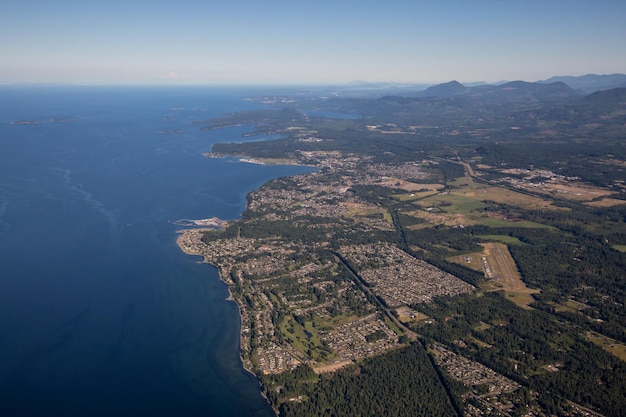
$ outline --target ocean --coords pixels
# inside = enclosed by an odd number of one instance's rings
[[[251,125],[204,131],[192,123],[230,112],[255,108],[261,105],[241,99],[255,93],[240,89],[176,87],[0,86],[0,359],[0,416],[273,416],[273,412],[262,397],[256,379],[242,368],[239,357],[239,316],[235,303],[226,300],[228,292],[214,268],[180,251],[175,242],[180,227],[171,223],[176,220],[210,218],[237,219],[245,208],[245,195],[270,179],[310,171],[306,167],[260,165],[240,162],[234,158],[212,159],[203,156],[215,143],[243,141],[241,134],[252,130]]]

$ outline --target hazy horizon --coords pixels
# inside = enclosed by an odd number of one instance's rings
[[[32,83],[118,85],[341,85],[355,81],[436,84],[449,81],[498,83],[503,80],[536,81],[563,75],[609,74],[626,72],[626,25],[626,3],[615,1],[594,2],[557,0],[550,2],[531,1],[516,3],[500,0],[435,2],[431,1],[358,2],[353,0],[299,4],[280,0],[252,4],[246,1],[212,2],[185,0],[178,2],[119,1],[97,2],[25,0],[4,5],[0,21],[1,44],[0,84]]]

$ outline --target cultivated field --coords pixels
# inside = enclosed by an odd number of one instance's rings
[[[478,184],[470,176],[465,176],[450,183],[450,190],[445,192],[425,191],[397,195],[394,197],[401,201],[413,201],[418,209],[405,213],[411,216],[418,218],[430,224],[458,227],[474,225],[484,225],[490,227],[509,227],[514,223],[515,227],[537,228],[546,226],[536,223],[522,220],[502,211],[492,211],[488,210],[490,203],[503,204],[518,207],[522,209],[563,210],[553,205],[552,201],[512,190],[502,187]],[[418,223],[415,228],[424,227]]]

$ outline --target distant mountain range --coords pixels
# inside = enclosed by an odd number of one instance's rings
[[[513,119],[518,126],[535,126],[538,119],[555,126],[575,119],[579,123],[603,123],[601,117],[610,117],[611,123],[615,123],[615,117],[622,117],[626,101],[626,88],[612,88],[587,94],[575,89],[560,81],[548,83],[517,81],[509,82],[499,85],[481,85],[469,87],[456,81],[452,81],[430,87],[421,91],[413,91],[404,95],[392,94],[363,102],[354,109],[354,113],[363,114],[376,114],[382,118],[387,117],[403,118],[408,125],[431,125],[435,119],[438,126],[448,125],[471,124],[476,120],[488,121],[497,125],[505,119],[510,123]],[[346,105],[347,101],[342,101],[341,105]]]
[[[455,97],[489,99],[505,99],[512,101],[533,99],[540,100],[571,98],[587,95],[600,91],[626,87],[626,74],[598,75],[591,74],[579,77],[569,76],[560,76],[537,82],[513,81],[495,85],[485,84],[470,86],[463,85],[457,81],[452,81],[432,86],[418,92],[411,94],[411,96],[420,97],[450,98]]]
[[[555,82],[547,84],[541,83],[534,83],[519,81],[508,82],[500,85],[481,85],[473,87],[468,87],[456,81],[435,85],[413,95],[419,97],[449,98],[456,97],[460,97],[468,99],[479,99],[485,102],[505,100],[511,102],[524,100],[525,101],[548,101],[556,99],[564,99],[577,97],[581,95],[571,88],[566,84],[562,82]]]
[[[616,74],[604,75],[589,74],[581,76],[557,76],[538,82],[543,83],[563,82],[573,89],[579,91],[584,94],[589,94],[598,91],[616,88],[626,88],[626,74]]]
[[[487,94],[499,96],[510,99],[535,98],[539,99],[587,95],[599,91],[617,88],[626,88],[626,74],[614,74],[604,75],[589,74],[581,76],[557,76],[536,82],[514,81],[509,82],[505,81],[489,84],[482,82],[474,82],[462,84],[457,80],[435,85],[410,83],[376,82],[355,81],[340,86],[332,85],[327,87],[334,96],[354,97],[398,95],[414,97],[432,97],[441,98],[464,97],[474,97],[478,98]],[[545,88],[540,86],[550,86]]]

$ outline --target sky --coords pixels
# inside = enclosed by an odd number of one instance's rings
[[[355,81],[415,83],[431,84],[456,80],[463,82],[516,80],[535,81],[558,75],[570,75],[626,73],[626,0],[377,0],[203,0],[3,0],[0,4],[0,83],[27,83],[245,85],[277,84],[288,85],[340,84]]]

